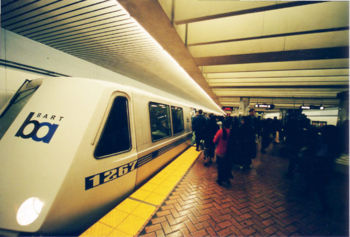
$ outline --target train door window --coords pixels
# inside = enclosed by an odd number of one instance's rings
[[[128,102],[127,98],[121,96],[117,96],[114,100],[106,122],[104,127],[100,138],[94,153],[94,156],[99,159],[104,158],[109,156],[128,151],[131,149],[131,145],[130,130],[129,121]]]
[[[184,131],[184,126],[183,113],[183,109],[180,107],[171,106],[172,118],[173,125],[172,123],[173,129],[173,133],[176,134],[181,132]]]
[[[168,105],[158,103],[150,102],[149,105],[150,120],[152,141],[154,142],[170,136],[171,136],[170,117],[170,110]]]

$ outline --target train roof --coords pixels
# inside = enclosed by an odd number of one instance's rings
[[[201,109],[204,111],[209,113],[220,114],[219,112],[202,106],[195,103],[176,96],[169,93],[160,89],[152,87],[148,85],[138,82],[132,85],[121,82],[121,83],[114,81],[108,81],[96,79],[89,78],[75,77],[46,77],[44,78],[33,79],[36,80],[40,80],[45,83],[46,81],[55,80],[59,80],[63,83],[69,84],[72,83],[78,83],[83,88],[84,86],[89,87],[95,87],[97,86],[106,88],[115,89],[127,92],[131,92],[145,95],[155,99],[158,99],[167,103],[172,103],[178,105],[186,106],[191,107],[197,109]]]

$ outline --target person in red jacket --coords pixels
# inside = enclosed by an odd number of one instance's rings
[[[226,186],[230,185],[230,180],[229,182],[230,174],[230,168],[228,160],[226,155],[228,140],[229,140],[230,130],[229,128],[230,126],[229,120],[225,119],[223,123],[223,128],[218,130],[213,140],[213,141],[216,146],[215,152],[216,156],[217,168],[217,183],[222,186]]]

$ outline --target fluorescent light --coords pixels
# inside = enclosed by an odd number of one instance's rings
[[[203,88],[198,85],[195,81],[183,68],[164,48],[150,35],[138,21],[131,16],[130,17],[140,28],[157,47],[167,56],[184,75],[200,92],[209,99],[216,108],[220,111],[223,111],[205,91]],[[117,1],[116,1],[122,9],[126,12],[129,12]]]

